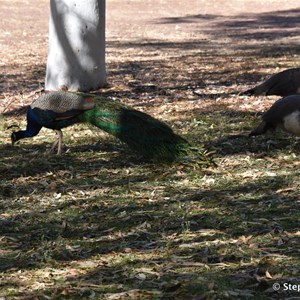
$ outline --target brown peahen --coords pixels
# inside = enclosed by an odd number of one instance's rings
[[[263,95],[271,95],[286,96],[296,94],[300,94],[300,68],[291,68],[293,69],[288,69],[274,75],[262,83],[255,87],[239,94],[240,95],[246,95],[250,96],[252,95],[256,96]]]
[[[108,133],[113,135],[125,143],[132,149],[146,157],[154,160],[172,162],[189,148],[189,144],[185,139],[174,133],[172,129],[164,123],[156,119],[145,113],[141,112],[117,102],[93,94],[75,93],[59,91],[44,94],[34,101],[30,106],[27,113],[27,129],[16,132],[11,134],[12,144],[21,139],[32,137],[38,134],[42,127],[50,128],[57,132],[57,138],[51,149],[52,150],[58,145],[58,154],[61,154],[62,140],[62,133],[61,129],[77,123],[85,122],[94,125]]]
[[[269,110],[264,113],[262,117],[262,121],[257,128],[252,131],[249,135],[249,137],[263,134],[270,130],[270,131],[274,131],[278,128],[281,128],[288,132],[292,133],[295,135],[300,136],[300,95],[291,95],[278,100],[274,103]]]

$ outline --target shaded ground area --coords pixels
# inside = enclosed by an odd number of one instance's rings
[[[213,152],[217,167],[203,168],[189,164],[166,166],[146,162],[110,136],[80,124],[65,130],[65,153],[60,157],[46,157],[42,155],[55,135],[50,130],[42,130],[39,136],[11,148],[9,136],[11,132],[10,125],[25,125],[23,106],[27,106],[43,87],[47,49],[48,1],[4,1],[0,2],[1,41],[0,82],[0,128],[0,296],[9,299],[257,299],[277,299],[298,296],[297,292],[283,290],[283,283],[298,284],[300,276],[299,255],[299,141],[283,133],[248,140],[247,134],[257,124],[259,116],[277,97],[240,97],[233,94],[253,86],[271,74],[292,67],[298,67],[300,7],[296,2],[269,1],[184,1],[184,5],[177,1],[129,1],[107,0],[107,69],[110,86],[100,91],[109,97],[131,105],[169,123],[174,130],[196,145]],[[276,292],[271,286],[278,282],[282,288]]]

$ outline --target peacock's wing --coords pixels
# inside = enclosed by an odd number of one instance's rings
[[[35,100],[31,105],[31,109],[38,108],[44,110],[52,111],[54,112],[63,114],[72,111],[83,111],[91,109],[95,107],[95,102],[93,96],[88,94],[72,93],[65,92],[61,91],[55,91],[57,92],[52,92],[44,94]]]
[[[300,111],[300,95],[292,95],[285,97],[278,100],[273,104],[269,110],[264,113],[263,118],[266,122],[279,123],[283,120],[284,117],[296,111]]]
[[[44,94],[34,101],[30,106],[34,114],[35,121],[45,127],[53,129],[60,129],[71,125],[81,121],[77,118],[85,111],[91,109],[95,107],[95,103],[92,97],[88,96],[86,97],[82,95],[64,92],[62,91],[57,91]]]

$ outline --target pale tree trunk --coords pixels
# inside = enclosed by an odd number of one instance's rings
[[[46,75],[45,90],[56,90],[63,89],[85,91],[95,90],[106,85],[105,54],[105,0],[50,0],[50,4],[51,12],[49,26],[49,43]]]

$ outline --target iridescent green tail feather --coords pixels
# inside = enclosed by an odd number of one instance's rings
[[[173,162],[189,148],[189,144],[185,139],[174,133],[170,127],[164,123],[144,113],[110,100],[95,97],[96,106],[92,109],[83,112],[80,117],[81,121],[90,123],[107,132],[115,136],[128,145],[130,148],[146,157],[159,161]]]

